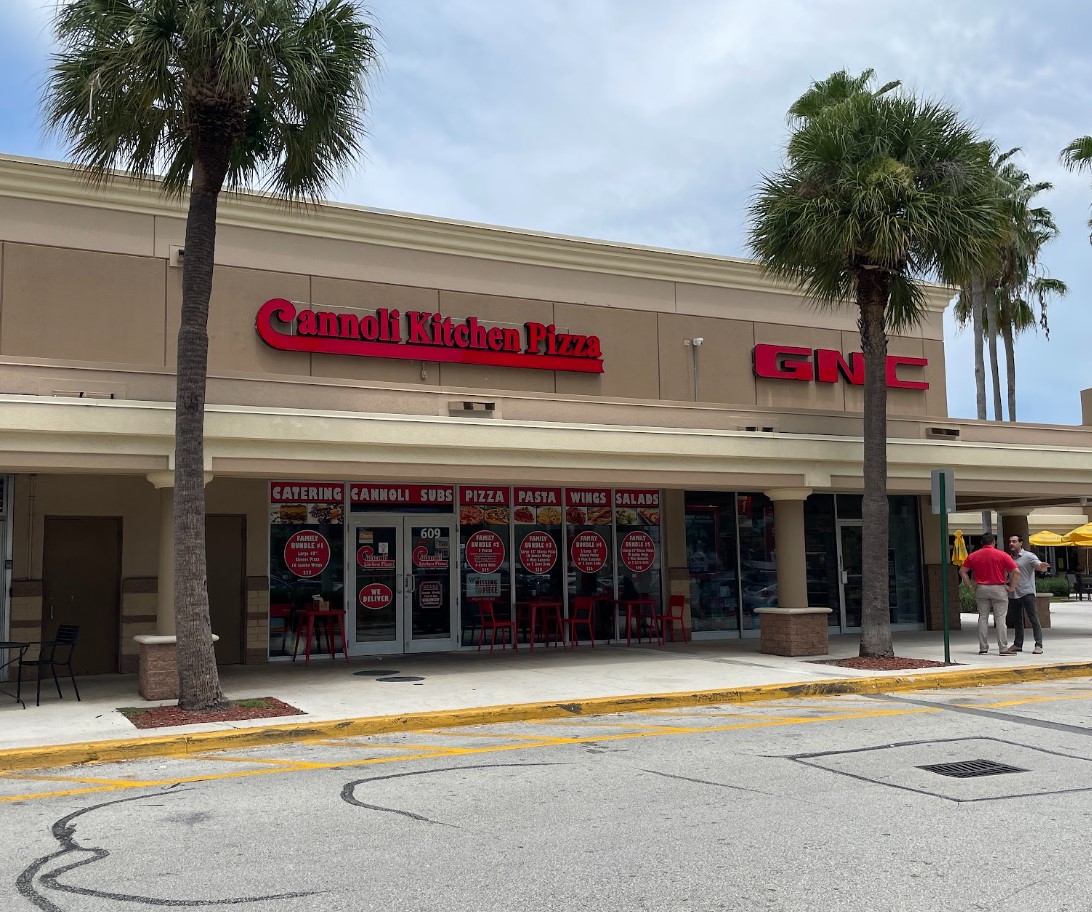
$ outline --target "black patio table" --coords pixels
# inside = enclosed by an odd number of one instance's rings
[[[3,681],[3,670],[13,664],[20,661],[25,655],[31,643],[16,641],[0,641],[0,653],[4,653],[6,657],[0,664],[0,681]],[[14,695],[7,691],[0,688],[0,692],[9,696],[14,696],[15,700],[25,709],[25,704],[21,697],[21,673],[17,680],[17,689]]]

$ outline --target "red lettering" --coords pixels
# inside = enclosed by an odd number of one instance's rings
[[[408,325],[407,344],[417,344],[432,345],[433,341],[429,331],[429,322],[432,317],[430,313],[417,312],[411,311],[406,314]]]
[[[759,378],[788,379],[802,381],[810,381],[814,379],[814,371],[810,360],[812,352],[808,348],[789,346],[779,346],[767,344],[757,344],[753,350],[754,372]]]
[[[841,353],[834,350],[816,349],[815,354],[816,380],[825,383],[836,383],[841,375],[852,385],[864,385],[864,360],[862,352],[855,352],[850,354],[848,363]]]
[[[493,351],[504,351],[504,337],[503,330],[498,327],[492,327],[487,332],[488,348]]]
[[[925,367],[928,363],[927,359],[904,356],[887,356],[886,367],[886,383],[888,387],[895,388],[918,390],[925,390],[929,389],[928,381],[913,381],[900,379],[897,374],[898,368],[902,365],[910,365],[918,367]]]
[[[454,328],[452,333],[454,344],[458,347],[464,348],[468,346],[470,341],[470,331],[468,325],[459,325]]]
[[[527,346],[525,350],[527,354],[536,354],[540,353],[540,346],[546,338],[547,332],[546,328],[543,324],[534,322],[525,323],[525,329],[527,336]]]

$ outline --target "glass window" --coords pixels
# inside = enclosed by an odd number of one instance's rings
[[[840,628],[839,584],[834,499],[833,494],[813,494],[805,500],[804,513],[808,607],[829,607],[832,613],[828,616],[828,626]]]
[[[336,607],[344,606],[344,550],[342,485],[294,485],[274,481],[270,486],[270,531],[269,574],[270,596],[269,648],[271,656],[292,655],[296,612],[318,601],[326,601]],[[328,498],[321,500],[293,499],[292,495],[310,491],[328,492]]]
[[[616,538],[616,555],[621,599],[650,599],[654,601],[654,610],[659,611],[661,604],[661,551],[660,496],[658,490],[637,490],[619,489],[614,491]],[[652,614],[645,607],[646,614]]]
[[[894,495],[889,498],[889,543],[891,587],[891,623],[924,623],[924,616],[920,570],[921,564],[918,504],[917,497],[905,495]]]
[[[562,493],[560,488],[514,487],[513,494],[514,545],[516,552],[515,579],[515,596],[518,604],[536,600],[563,601],[565,577],[563,554],[563,526]]]
[[[509,496],[507,487],[473,487],[461,486],[459,515],[460,531],[460,583],[464,598],[462,604],[462,625],[464,630],[479,627],[477,600],[492,600],[498,620],[511,618],[511,541]]]
[[[739,533],[740,575],[742,599],[742,630],[757,629],[760,625],[760,615],[754,613],[754,609],[764,607],[778,607],[773,503],[762,493],[737,495],[737,522]]]
[[[739,630],[739,594],[737,561],[736,494],[724,492],[686,492],[684,517],[687,559],[690,581],[690,604],[692,627],[695,632]]]
[[[596,638],[613,638],[615,623],[614,600],[617,596],[614,589],[614,567],[612,541],[613,511],[609,489],[571,488],[565,491],[566,504],[565,513],[568,552],[567,559],[566,587],[570,606],[575,595],[587,595],[596,599],[595,624]]]

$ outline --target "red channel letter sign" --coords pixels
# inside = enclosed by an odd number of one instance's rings
[[[753,350],[754,375],[762,378],[827,383],[836,383],[842,378],[852,385],[864,385],[864,358],[861,352],[851,353],[847,358],[835,350],[767,344],[757,344]],[[929,359],[904,356],[888,355],[886,361],[886,385],[890,388],[929,390],[929,382],[903,379],[898,376],[899,367],[926,367]]]
[[[298,310],[295,304],[281,297],[266,301],[256,315],[256,332],[267,345],[280,350],[450,362],[519,368],[595,373],[603,373],[601,342],[597,336],[561,332],[552,324],[525,322],[522,329],[483,325],[474,315],[461,320],[437,313],[381,308],[362,314],[305,308]]]

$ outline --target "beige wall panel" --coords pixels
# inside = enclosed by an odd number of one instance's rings
[[[121,516],[123,520],[122,577],[156,577],[158,573],[158,493],[143,476],[69,475],[37,474],[32,481],[26,476],[18,476],[16,484],[14,552],[14,577],[38,579],[42,572],[44,516]],[[30,492],[33,485],[33,516],[32,520]],[[31,547],[29,566],[27,562],[28,543]],[[28,535],[28,524],[32,521],[32,534]]]
[[[371,311],[378,308],[397,309],[403,313],[409,310],[437,312],[439,299],[437,290],[402,286],[315,277],[311,284],[311,301],[315,309],[342,311],[349,309]],[[428,361],[313,354],[312,359],[312,376],[435,386],[440,382],[435,362]],[[428,380],[421,379],[423,369]]]
[[[268,512],[268,490],[266,481],[261,479],[246,479],[214,478],[206,487],[206,511],[210,514],[233,514],[246,516],[246,572],[248,576],[262,576],[268,574],[269,562]]]
[[[15,244],[4,244],[3,306],[0,351],[6,355],[162,366],[164,356],[164,260]]]
[[[923,416],[929,413],[929,391],[888,388],[888,415]],[[888,339],[888,354],[919,358],[926,357],[923,340],[902,336]],[[939,382],[943,388],[943,361],[937,363],[931,359],[925,370],[904,368],[899,375],[908,380],[927,380],[933,388]],[[846,410],[854,412],[863,412],[864,386],[854,386],[841,381],[838,385],[845,388]],[[860,350],[860,336],[856,333],[843,333],[840,350],[846,353]],[[939,414],[945,417],[946,410]]]
[[[683,342],[699,337],[704,340],[697,352],[699,401],[751,406],[756,404],[755,379],[752,368],[752,351],[754,343],[754,325],[749,322],[682,315],[662,314],[659,318],[660,387],[662,399],[685,401],[694,399],[692,348]]]
[[[856,326],[856,315],[850,310],[819,310],[803,302],[803,298],[796,295],[680,283],[676,283],[676,312],[702,316],[751,320],[756,322],[835,329],[851,329]]]
[[[604,374],[557,373],[555,378],[557,393],[562,394],[591,395],[660,399],[659,380],[657,314],[634,311],[595,309],[559,303],[555,307],[556,325],[569,327],[572,331],[600,337],[603,356]]]
[[[756,404],[761,407],[794,408],[813,408],[834,411],[843,411],[845,407],[845,383],[833,384],[791,380],[755,378]],[[793,326],[757,322],[754,326],[754,344],[769,344],[794,346],[812,349],[820,348],[841,349],[843,335],[838,331],[807,326]]]
[[[923,342],[923,355],[930,361],[926,372],[930,387],[926,394],[926,407],[925,414],[932,417],[944,418],[948,417],[948,411],[946,391],[946,364],[944,342],[926,338]]]
[[[1082,415],[1082,425],[1092,425],[1092,389],[1085,389],[1080,392],[1080,396]]]
[[[368,281],[521,298],[535,298],[643,310],[674,310],[675,286],[667,281],[514,263],[490,259],[442,254],[341,240],[221,225],[217,237],[217,262],[226,265]],[[306,216],[300,216],[300,228],[307,229]]]
[[[271,348],[260,340],[255,330],[255,317],[260,307],[270,298],[281,297],[297,301],[310,301],[310,282],[308,277],[276,272],[267,272],[218,266],[215,271],[208,323],[209,343],[208,370],[212,372],[285,374],[303,376],[310,375],[311,356],[307,353],[282,351]],[[181,305],[181,269],[171,269],[168,284],[168,359],[171,366],[176,365],[177,355],[176,347]]]
[[[0,240],[67,248],[145,256],[152,256],[154,248],[154,220],[152,216],[91,206],[70,205],[5,197],[0,205]]]
[[[938,341],[943,340],[944,336],[943,312],[933,311],[927,311],[918,327],[912,332],[907,334],[918,336],[925,340]]]
[[[555,322],[553,302],[545,301],[440,291],[440,312],[457,320],[473,316],[490,325],[519,329],[521,340],[524,336],[524,322],[532,321],[549,325]],[[542,370],[448,363],[440,363],[439,370],[443,386],[476,389],[493,389],[553,393],[555,388],[555,372]],[[557,328],[564,331],[583,332],[579,325],[564,325],[558,321]]]

